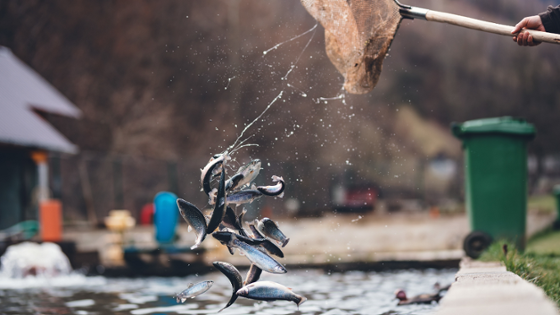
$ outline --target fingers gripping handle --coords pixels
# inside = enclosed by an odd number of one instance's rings
[[[414,18],[443,23],[459,26],[475,30],[507,36],[516,36],[510,32],[515,28],[513,26],[503,25],[462,16],[453,14],[413,7],[403,8],[401,6],[400,11],[401,15],[406,18]],[[560,44],[560,34],[550,33],[532,30],[523,29],[519,33],[527,32],[532,35],[533,39],[540,42],[544,42]]]

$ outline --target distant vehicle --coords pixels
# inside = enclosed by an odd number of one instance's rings
[[[374,184],[365,184],[363,185],[348,186],[338,185],[333,187],[332,192],[332,202],[334,210],[338,212],[363,212],[372,211],[379,196],[380,190]]]

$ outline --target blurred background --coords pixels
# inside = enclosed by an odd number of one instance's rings
[[[297,38],[317,24],[297,0],[271,1],[16,1],[0,0],[0,42],[3,59],[24,63],[67,105],[60,107],[44,104],[32,94],[36,89],[21,84],[17,90],[24,102],[12,103],[7,99],[0,100],[0,115],[32,133],[34,129],[12,115],[25,109],[62,143],[58,147],[40,142],[18,142],[7,129],[0,127],[0,230],[23,220],[36,220],[41,194],[61,201],[64,222],[68,225],[99,225],[112,209],[128,209],[136,220],[158,191],[169,191],[202,207],[207,198],[200,191],[200,170],[212,156],[232,144],[246,126],[283,91],[281,98],[243,135],[257,145],[242,149],[235,155],[234,168],[256,157],[264,161],[258,185],[269,185],[271,175],[282,175],[288,184],[284,199],[263,198],[248,206],[250,217],[264,211],[278,218],[320,216],[337,211],[419,212],[434,209],[442,213],[464,212],[462,144],[450,134],[450,123],[495,116],[519,116],[534,124],[539,134],[529,145],[529,193],[534,196],[548,194],[553,184],[560,182],[560,153],[558,120],[560,116],[560,57],[557,46],[546,44],[533,48],[519,47],[509,38],[423,21],[403,21],[385,61],[379,85],[368,95],[350,95],[341,90],[344,80],[329,61],[324,51],[324,31],[321,26]],[[543,12],[553,1],[535,0],[412,0],[406,4],[512,25],[526,16]],[[40,188],[36,164],[42,164],[49,182]]]

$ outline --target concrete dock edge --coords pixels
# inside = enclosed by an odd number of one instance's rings
[[[507,271],[505,267],[498,262],[479,262],[466,258],[461,261],[460,268],[456,276],[456,280],[440,303],[440,307],[436,315],[450,315],[475,314],[479,315],[490,314],[494,315],[500,314],[516,315],[520,314],[559,315],[557,307],[546,295],[542,289],[524,280],[515,274]]]

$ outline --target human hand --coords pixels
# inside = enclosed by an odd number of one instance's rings
[[[519,46],[535,46],[540,44],[540,42],[533,40],[533,36],[527,32],[519,33],[523,28],[528,29],[540,31],[546,31],[543,24],[541,18],[537,15],[526,17],[519,22],[514,28],[511,33],[514,34],[513,41],[518,43]]]

